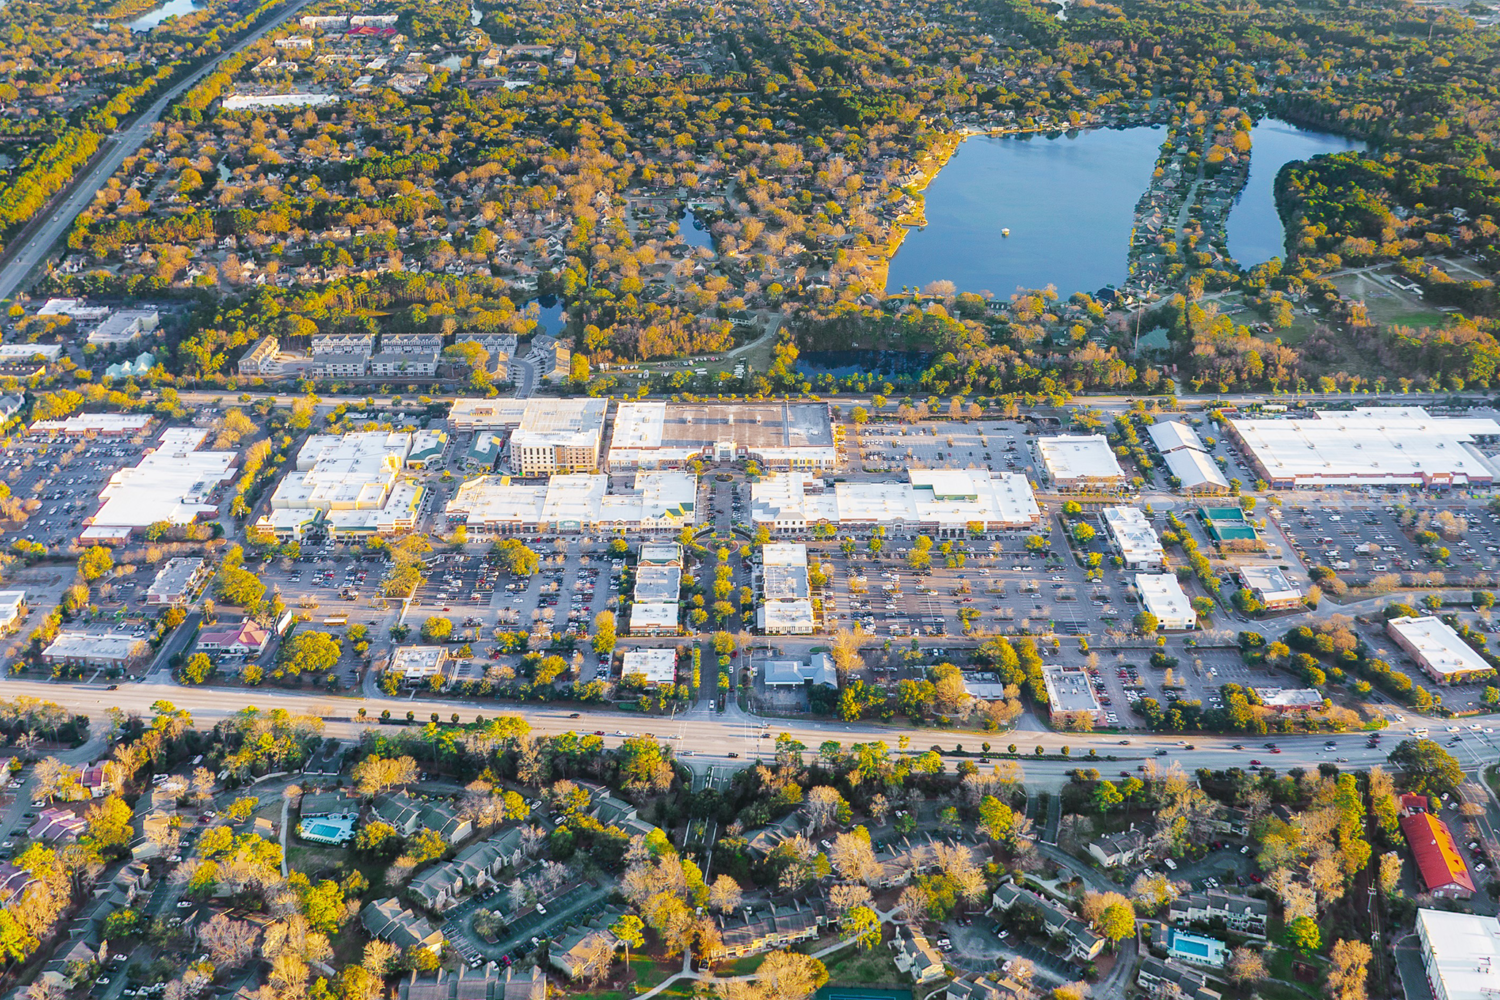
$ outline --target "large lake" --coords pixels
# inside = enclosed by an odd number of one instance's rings
[[[1149,185],[1165,131],[1157,126],[1040,136],[973,137],[965,141],[925,191],[927,228],[910,232],[890,264],[887,291],[923,286],[940,279],[952,280],[960,291],[988,291],[1005,298],[1018,289],[1055,285],[1062,296],[1122,283],[1127,276],[1127,253],[1136,204]]]
[[[170,0],[160,7],[156,8],[128,23],[129,28],[136,32],[147,32],[161,24],[166,19],[188,14],[195,10],[196,6],[193,0]]]
[[[1363,151],[1367,148],[1364,142],[1326,133],[1306,130],[1275,119],[1265,119],[1251,128],[1252,150],[1249,176],[1230,214],[1227,226],[1228,250],[1237,263],[1247,268],[1285,254],[1285,230],[1274,203],[1274,183],[1279,172],[1286,163],[1307,160],[1318,155],[1355,150]]]
[[[1096,130],[1049,136],[976,137],[966,140],[925,191],[927,228],[910,231],[889,267],[887,291],[922,287],[935,280],[952,280],[960,291],[990,292],[1003,299],[1019,288],[1042,288],[1052,283],[1062,296],[1123,283],[1128,276],[1127,257],[1135,207],[1148,188],[1165,130],[1145,126],[1115,130]],[[1283,165],[1322,154],[1367,148],[1362,142],[1266,119],[1252,128],[1251,173],[1227,221],[1228,250],[1244,268],[1284,254],[1285,233],[1274,204],[1274,180]]]

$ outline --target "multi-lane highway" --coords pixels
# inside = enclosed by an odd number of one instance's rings
[[[27,276],[45,259],[52,246],[68,231],[74,220],[91,202],[104,182],[117,171],[127,158],[137,153],[154,135],[154,127],[171,104],[183,94],[217,69],[221,62],[246,48],[304,8],[312,0],[291,0],[288,4],[259,27],[250,32],[216,58],[184,77],[160,95],[154,103],[126,127],[106,139],[103,154],[62,194],[38,213],[38,221],[22,233],[0,270],[0,300],[8,299],[20,289]]]
[[[690,766],[734,766],[772,755],[775,737],[784,731],[813,750],[829,739],[847,745],[881,739],[895,750],[902,735],[909,736],[911,750],[919,751],[935,745],[949,751],[959,744],[972,754],[987,740],[997,755],[1014,742],[1028,785],[1055,788],[1078,766],[1097,767],[1107,778],[1134,771],[1147,760],[1181,764],[1185,769],[1247,767],[1251,758],[1280,770],[1348,759],[1342,766],[1356,770],[1384,762],[1389,751],[1415,727],[1447,728],[1411,716],[1387,730],[1380,748],[1367,748],[1365,733],[1268,737],[1195,735],[1186,737],[1131,734],[1067,734],[1020,729],[996,734],[905,729],[868,723],[848,724],[831,720],[765,720],[732,711],[720,716],[700,706],[683,715],[653,717],[606,711],[573,712],[567,709],[411,697],[381,698],[342,697],[264,688],[249,693],[241,689],[189,688],[173,683],[131,683],[110,691],[101,684],[0,680],[0,698],[34,697],[51,701],[91,717],[97,730],[106,726],[109,708],[149,716],[154,703],[163,699],[191,712],[197,725],[205,728],[252,705],[262,710],[278,708],[327,717],[327,734],[350,738],[377,724],[383,710],[402,722],[411,711],[420,725],[435,712],[446,722],[456,710],[465,722],[477,715],[522,714],[536,733],[604,732],[607,745],[617,744],[626,733],[650,733],[672,743]],[[1496,758],[1493,736],[1465,728],[1455,753],[1467,769]],[[1051,756],[1069,746],[1071,760],[1036,760],[1033,756],[1039,744]],[[1269,738],[1282,752],[1273,754],[1262,746]],[[1330,737],[1337,746],[1332,752],[1324,747]],[[961,758],[947,757],[950,769]],[[358,722],[361,707],[368,722]],[[1092,748],[1100,759],[1086,757]]]

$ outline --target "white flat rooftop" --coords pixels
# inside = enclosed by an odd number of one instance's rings
[[[1103,509],[1104,519],[1111,535],[1116,541],[1128,563],[1150,560],[1160,563],[1164,554],[1159,538],[1143,511],[1136,507],[1114,506]]]
[[[518,427],[512,434],[512,447],[595,447],[601,438],[609,400],[605,398],[573,397],[540,401],[528,401]]]
[[[1302,589],[1288,578],[1285,572],[1274,564],[1242,564],[1236,569],[1247,588],[1261,593],[1263,600],[1270,602],[1300,600],[1303,595]]]
[[[1135,575],[1135,584],[1140,594],[1143,606],[1161,622],[1163,627],[1174,628],[1191,628],[1196,622],[1196,614],[1193,610],[1189,598],[1182,589],[1175,575],[1170,573],[1152,574],[1140,573]]]
[[[217,505],[210,502],[212,493],[218,485],[232,478],[236,455],[234,451],[199,451],[209,432],[205,428],[172,428],[163,433],[156,448],[146,453],[136,466],[115,472],[99,494],[102,506],[89,520],[90,528],[126,530],[145,527],[161,521],[177,524],[190,524],[201,514],[217,512]]]
[[[149,414],[88,413],[74,415],[63,420],[37,421],[29,428],[33,432],[53,432],[67,434],[108,433],[122,434],[143,430],[152,423],[153,417]]]
[[[1448,624],[1433,616],[1399,617],[1387,621],[1387,627],[1398,634],[1417,651],[1434,672],[1443,675],[1488,671],[1493,668],[1459,636]]]
[[[1420,908],[1417,913],[1418,932],[1426,942],[1431,954],[1430,960],[1424,956],[1429,978],[1437,980],[1447,1000],[1493,1000],[1500,992],[1500,923],[1492,916]]]
[[[1044,680],[1051,712],[1085,713],[1096,714],[1102,710],[1091,684],[1086,670],[1049,666],[1043,669]]]
[[[1406,484],[1434,477],[1453,477],[1455,481],[1492,481],[1497,468],[1473,444],[1476,438],[1500,436],[1500,424],[1489,418],[1436,418],[1420,407],[1366,407],[1347,412],[1326,411],[1313,418],[1230,420],[1234,429],[1272,479],[1330,483],[1384,480]]]
[[[636,603],[631,605],[629,627],[632,632],[651,630],[674,629],[679,626],[679,605],[675,603]]]
[[[1124,474],[1105,435],[1096,434],[1087,436],[1077,435],[1040,438],[1038,442],[1039,451],[1053,481],[1064,482],[1085,479],[1099,481],[1124,479]]]
[[[557,525],[583,527],[600,526],[608,528],[667,527],[696,524],[697,476],[687,471],[644,471],[636,473],[631,490],[609,493],[610,477],[604,474],[582,473],[552,475],[546,484],[514,483],[504,476],[482,476],[461,484],[446,506],[450,519],[471,525],[510,526]]]
[[[622,677],[634,674],[641,674],[649,684],[675,684],[676,648],[643,648],[625,651],[622,656]]]

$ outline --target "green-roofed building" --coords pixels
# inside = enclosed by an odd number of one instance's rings
[[[1213,540],[1220,543],[1231,542],[1255,542],[1258,538],[1258,533],[1253,524],[1247,519],[1243,510],[1238,507],[1199,507],[1198,516],[1206,531]]]
[[[480,430],[476,432],[465,461],[471,466],[476,466],[488,471],[493,471],[499,459],[503,448],[503,437],[491,431]]]
[[[439,460],[443,454],[448,440],[446,433],[440,430],[427,429],[419,431],[413,435],[412,448],[406,459],[407,468],[422,469],[431,463]]]

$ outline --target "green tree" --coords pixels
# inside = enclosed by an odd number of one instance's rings
[[[1305,954],[1310,954],[1317,951],[1321,944],[1321,933],[1317,924],[1312,918],[1304,915],[1296,918],[1286,925],[1286,941],[1290,947]]]
[[[92,582],[102,577],[114,568],[114,562],[112,552],[104,546],[94,545],[84,551],[77,561],[77,568],[80,575],[86,582]]]
[[[629,960],[629,950],[633,947],[638,949],[644,946],[645,941],[643,932],[644,924],[640,917],[630,914],[622,914],[610,927],[611,932],[619,939],[626,949],[625,960],[628,967]]]
[[[1405,772],[1406,785],[1412,790],[1427,795],[1451,794],[1456,791],[1464,779],[1462,766],[1456,758],[1436,742],[1429,739],[1401,741],[1387,758],[1393,766]]]
[[[1095,786],[1091,796],[1094,807],[1099,812],[1103,813],[1112,810],[1124,801],[1124,797],[1114,783],[1108,780],[1101,780]]]
[[[1133,907],[1127,902],[1115,902],[1104,909],[1098,920],[1098,932],[1114,947],[1120,941],[1135,934],[1135,913]]]
[[[616,617],[613,612],[606,610],[598,613],[593,620],[594,632],[592,640],[592,647],[597,654],[608,655],[614,651],[617,641],[617,628]]]
[[[445,642],[453,635],[453,624],[451,620],[442,616],[431,616],[426,619],[420,629],[420,636],[423,641],[428,643]]]
[[[334,668],[340,659],[342,651],[340,641],[330,633],[317,631],[298,631],[292,638],[283,644],[279,658],[280,669],[287,674],[295,677],[303,673],[320,673]]]
[[[867,950],[872,949],[880,943],[882,935],[879,919],[875,911],[868,906],[860,905],[849,910],[842,920],[842,930],[847,938],[851,937],[855,939],[857,948]]]
[[[186,682],[194,684],[204,684],[214,672],[214,665],[211,659],[206,653],[199,652],[192,655],[183,666],[182,671],[183,678]]]
[[[538,571],[540,564],[540,558],[538,554],[517,539],[503,539],[495,542],[492,546],[491,552],[500,566],[513,575],[524,577],[530,577]]]

